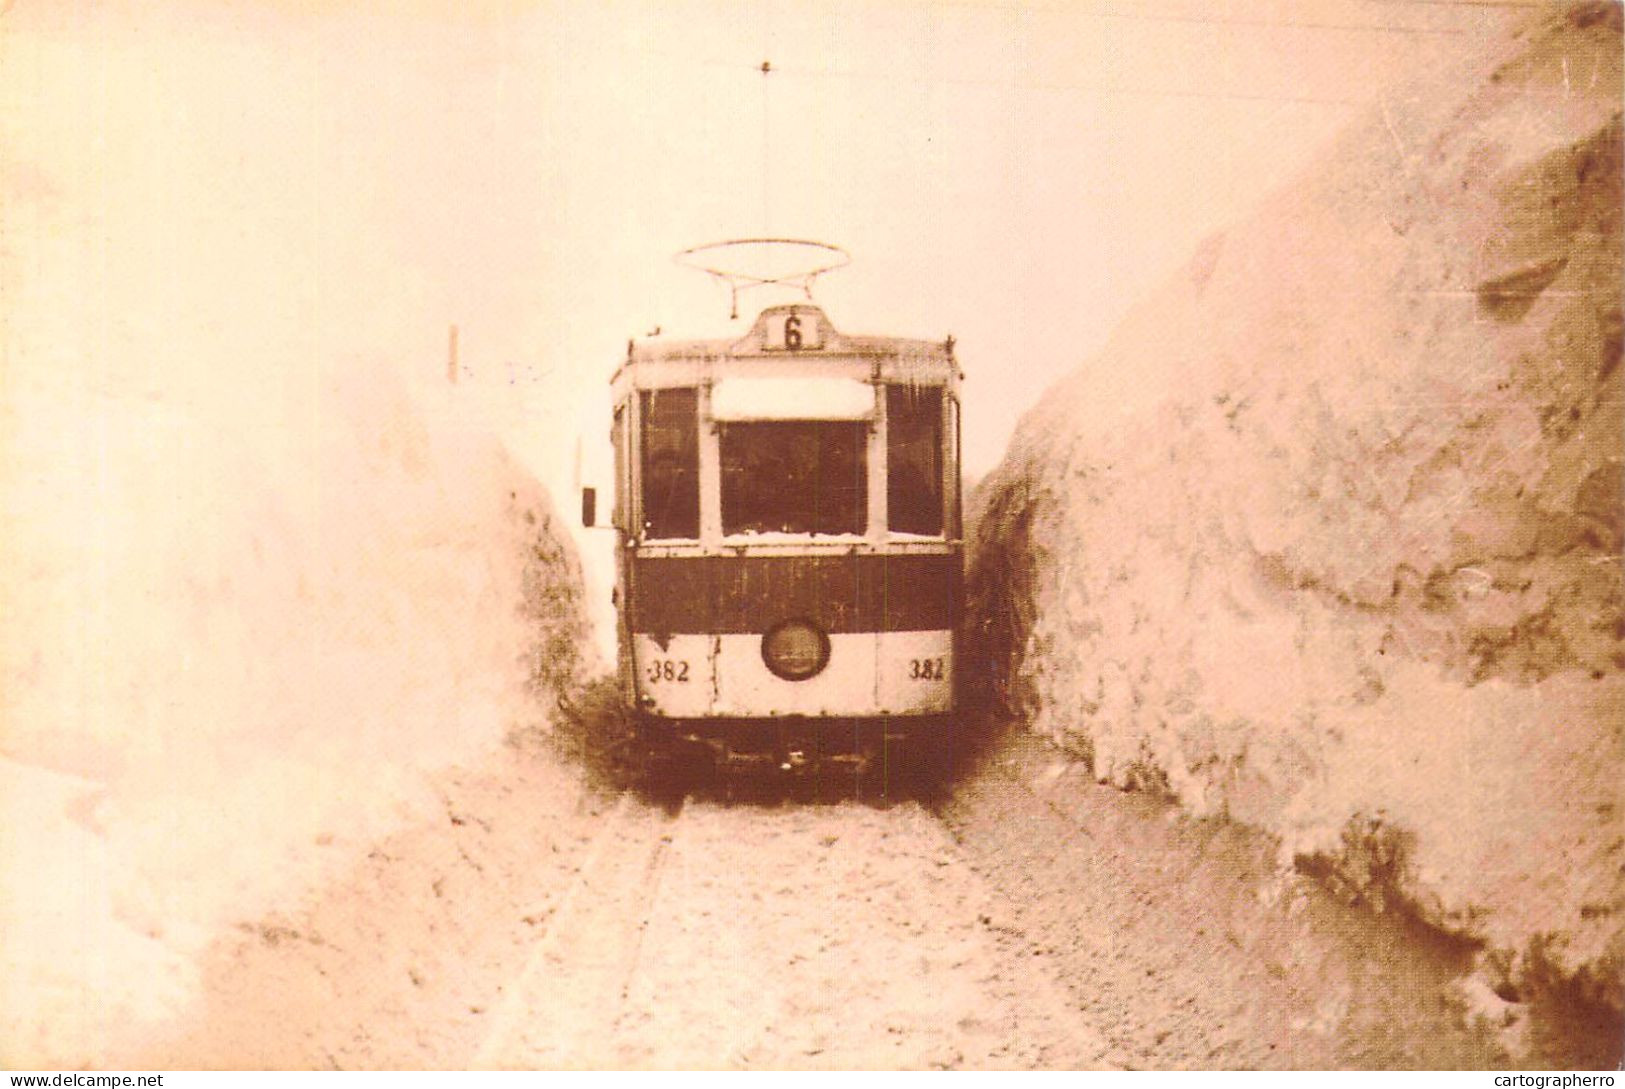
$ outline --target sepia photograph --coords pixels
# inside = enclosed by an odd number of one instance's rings
[[[14,1085],[155,1086],[196,1071],[1453,1071],[1597,1075],[1537,1084],[1610,1086],[1625,1061],[1625,438],[1622,0],[0,0],[0,1065]]]

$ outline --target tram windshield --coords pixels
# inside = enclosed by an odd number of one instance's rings
[[[699,535],[699,496],[697,394],[694,387],[644,391],[642,395],[642,498],[644,535],[653,539],[697,539]]]
[[[865,533],[867,502],[867,422],[845,421],[784,421],[729,423],[720,426],[721,510],[724,534],[777,533],[836,535]]]

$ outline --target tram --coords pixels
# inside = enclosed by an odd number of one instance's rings
[[[938,341],[844,334],[816,304],[768,305],[740,339],[687,341],[633,340],[612,378],[618,663],[622,696],[649,751],[696,748],[718,767],[765,766],[789,773],[842,763],[863,774],[940,743],[955,711],[955,644],[962,585],[959,370],[951,337]],[[594,497],[584,494],[583,519],[593,522]]]

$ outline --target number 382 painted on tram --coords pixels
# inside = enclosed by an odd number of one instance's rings
[[[952,343],[838,333],[820,308],[807,304],[768,307],[739,341],[634,341],[611,380],[615,461],[613,526],[617,531],[618,654],[622,693],[644,740],[702,747],[721,765],[768,765],[788,771],[843,762],[871,771],[905,743],[914,753],[939,745],[955,710],[955,636],[962,582],[958,369]]]

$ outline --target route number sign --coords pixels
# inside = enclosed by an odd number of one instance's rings
[[[763,347],[768,350],[796,351],[817,350],[823,348],[822,323],[817,312],[793,309],[769,316],[766,325]]]

